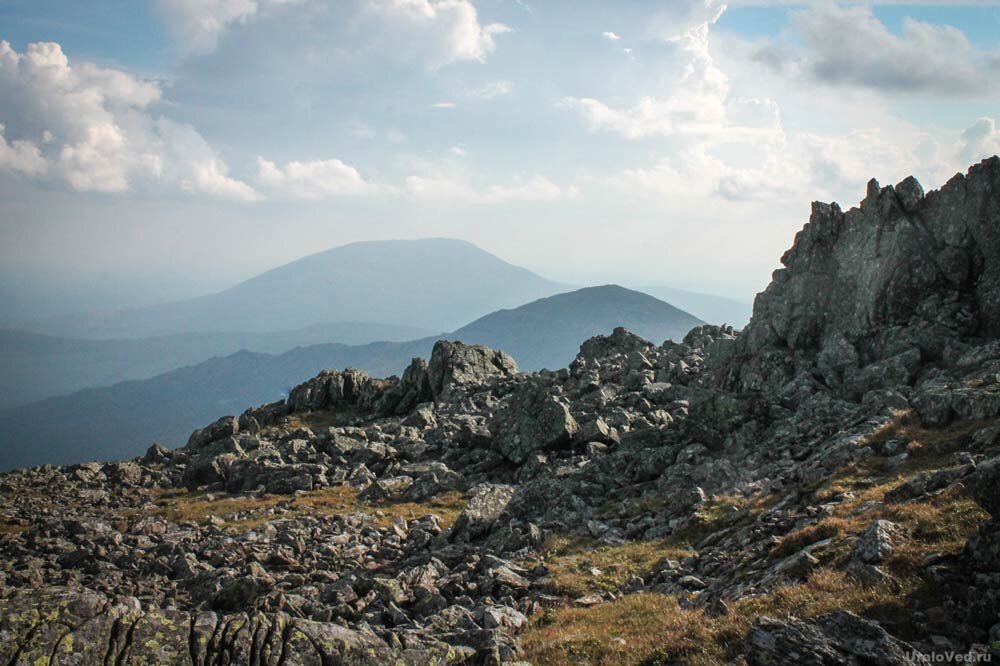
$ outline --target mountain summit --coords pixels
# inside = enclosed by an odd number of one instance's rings
[[[286,331],[339,321],[354,321],[416,327],[433,331],[450,330],[500,308],[512,307],[565,290],[565,286],[508,263],[466,241],[441,238],[413,240],[368,241],[339,246],[275,268],[218,293],[155,306],[61,318],[33,325],[38,332],[74,338],[134,338],[185,332],[233,332],[256,333]]]
[[[654,297],[616,285],[606,285],[586,288],[541,299],[517,308],[492,313],[455,331],[450,337],[464,341],[483,344],[510,352],[524,369],[556,368],[569,365],[578,350],[577,342],[623,325],[633,332],[651,340],[680,340],[693,328],[705,323],[692,315]]]

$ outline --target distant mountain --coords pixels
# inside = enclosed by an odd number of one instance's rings
[[[574,358],[582,341],[597,334],[608,333],[617,326],[624,326],[633,332],[658,343],[668,339],[680,340],[688,331],[704,322],[682,310],[649,295],[614,285],[608,285],[583,289],[538,300],[514,309],[497,311],[455,331],[451,337],[467,342],[483,344],[508,351],[524,370],[536,370],[545,367],[552,369],[566,367]]]
[[[512,307],[542,297],[565,291],[566,287],[508,263],[464,240],[436,239],[359,242],[338,247],[303,258],[264,273],[224,291],[202,297],[154,306],[50,319],[19,328],[69,338],[139,338],[176,333],[232,331],[269,332],[297,329],[321,323],[348,319],[409,326],[435,331],[449,330],[499,308]]]
[[[241,350],[271,353],[281,353],[296,347],[333,342],[355,345],[378,341],[401,341],[424,337],[434,332],[413,327],[353,322],[326,323],[295,330],[272,333],[184,333],[138,339],[112,340],[84,340],[60,338],[24,331],[0,329],[0,409],[21,405],[87,388],[108,386],[127,380],[146,379],[180,367],[196,364],[218,356],[225,356]]]
[[[742,329],[749,321],[752,313],[753,307],[752,303],[715,295],[689,291],[662,286],[638,287],[638,290],[670,303],[686,311],[711,324],[728,324],[738,329]]]
[[[78,462],[90,459],[113,459],[139,455],[153,441],[182,445],[192,430],[224,414],[242,412],[248,406],[278,400],[293,386],[328,368],[356,367],[379,377],[400,373],[414,356],[428,357],[435,341],[441,337],[496,346],[512,354],[524,370],[565,367],[586,338],[623,326],[658,342],[668,338],[679,339],[701,321],[685,312],[644,294],[613,285],[579,290],[531,302],[519,308],[494,312],[450,334],[405,342],[380,342],[357,346],[328,344],[300,347],[278,355],[244,351],[166,373],[147,380],[125,382],[106,388],[87,390],[0,412],[0,469],[37,464]]]

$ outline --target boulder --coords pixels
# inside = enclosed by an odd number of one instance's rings
[[[225,416],[206,427],[194,431],[190,436],[185,448],[195,450],[203,448],[217,441],[234,436],[239,433],[239,428],[238,419],[233,416]]]
[[[875,520],[862,533],[853,550],[852,557],[858,559],[867,564],[879,564],[893,552],[897,542],[902,536],[900,527],[891,521],[883,520]]]
[[[552,395],[541,385],[527,384],[513,394],[495,416],[490,430],[494,433],[493,447],[501,456],[514,463],[523,463],[536,451],[568,445],[580,427],[563,401]]]
[[[917,180],[909,177],[898,185],[883,187],[873,180],[861,205],[845,212],[836,204],[813,203],[810,220],[781,260],[784,267],[775,272],[770,286],[756,298],[752,320],[736,341],[732,356],[745,362],[723,368],[722,382],[737,390],[772,389],[789,381],[803,365],[812,366],[829,388],[852,398],[882,381],[909,382],[920,359],[941,359],[952,341],[1000,335],[1000,200],[995,196],[1000,184],[1000,158],[993,157],[956,176],[941,190],[925,195]],[[983,418],[998,415],[1000,399],[970,392],[949,397],[927,390],[922,399],[934,421],[946,422],[950,418]],[[892,359],[859,376],[857,369]]]
[[[824,666],[836,664],[848,666],[911,666],[909,655],[915,653],[911,646],[894,638],[878,625],[849,612],[838,611],[809,620],[796,619],[778,620],[766,617],[760,618],[748,634],[745,644],[747,663],[751,666]]]
[[[430,387],[435,399],[440,399],[448,394],[453,387],[482,384],[489,378],[495,376],[509,376],[517,373],[517,365],[513,358],[504,352],[480,345],[468,345],[458,342],[440,340],[435,343],[427,370]]]
[[[498,519],[502,516],[514,495],[516,488],[510,485],[482,483],[472,488],[469,492],[469,499],[465,508],[459,516],[452,530],[452,540],[462,539],[471,540],[489,532]]]
[[[610,335],[600,335],[590,338],[582,343],[577,358],[577,363],[592,361],[620,354],[626,354],[645,351],[653,347],[651,342],[633,333],[622,327],[616,327]]]
[[[995,519],[1000,519],[1000,457],[996,457],[979,464],[970,479],[969,484],[974,499]]]

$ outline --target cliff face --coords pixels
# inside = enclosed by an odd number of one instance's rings
[[[914,652],[1000,656],[1000,527],[995,518],[1000,447],[1000,161],[994,157],[926,196],[913,178],[883,189],[873,182],[862,205],[845,213],[835,205],[817,204],[743,332],[703,325],[680,342],[655,345],[623,329],[585,341],[569,369],[518,374],[513,358],[485,347],[439,342],[428,362],[416,358],[401,378],[375,379],[355,370],[326,371],[292,391],[288,400],[229,416],[193,433],[186,447],[172,452],[156,445],[141,459],[111,464],[35,468],[0,476],[1,661],[20,663],[43,654],[62,656],[88,641],[102,648],[71,663],[235,663],[380,663],[503,663],[525,657],[543,663],[604,663],[907,664]]]
[[[781,260],[784,267],[775,272],[770,286],[756,298],[753,318],[738,342],[737,353],[746,364],[735,372],[734,388],[779,391],[797,376],[810,375],[829,388],[856,397],[885,383],[863,369],[880,362],[903,379],[928,362],[953,365],[971,344],[1000,335],[1000,160],[992,158],[951,179],[942,189],[927,194],[912,176],[895,186],[880,187],[873,179],[861,205],[844,213],[837,204],[814,203],[810,220]]]

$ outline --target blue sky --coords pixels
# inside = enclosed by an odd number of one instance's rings
[[[857,203],[870,176],[894,183],[913,172],[929,188],[1000,148],[997,124],[1000,80],[1000,6],[996,3],[907,4],[685,0],[608,3],[512,0],[180,0],[74,2],[6,0],[0,6],[0,173],[0,277],[56,283],[156,285],[155,298],[213,290],[280,263],[348,241],[449,235],[469,240],[513,262],[570,283],[666,284],[748,297],[763,287],[815,199]]]

